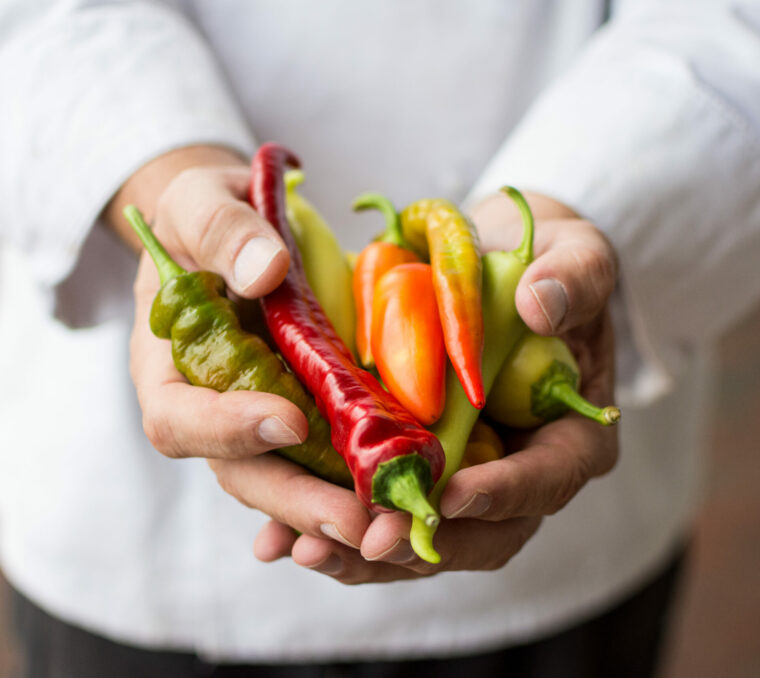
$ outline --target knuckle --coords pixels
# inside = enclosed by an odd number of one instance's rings
[[[215,208],[211,213],[208,218],[203,221],[197,235],[197,247],[199,255],[204,261],[212,261],[220,250],[220,246],[226,236],[234,232],[234,225],[246,219],[249,215],[247,208],[241,203],[237,201],[226,201]]]
[[[591,475],[586,463],[579,460],[578,463],[571,464],[552,489],[547,504],[548,509],[547,514],[553,515],[566,506],[577,493],[587,482]]]
[[[145,434],[152,446],[162,454],[168,457],[175,458],[181,456],[177,451],[167,423],[163,417],[152,412],[147,407],[143,413],[142,423]]]
[[[156,221],[164,221],[166,217],[174,212],[174,207],[176,202],[182,200],[182,196],[192,194],[193,187],[202,180],[203,167],[191,167],[184,169],[175,175],[160,194],[156,202]]]
[[[611,444],[605,446],[599,458],[593,476],[601,476],[613,470],[617,464],[619,459],[619,447],[617,443],[617,432],[612,432],[611,430],[610,434],[613,440]]]
[[[575,252],[576,261],[584,287],[591,292],[591,301],[595,307],[600,307],[605,304],[614,287],[615,277],[615,267],[612,259],[608,254],[597,249],[586,248]]]
[[[227,469],[227,465],[219,464],[215,464],[212,468],[215,474],[218,484],[223,491],[228,494],[237,498],[240,500],[237,494],[237,490],[233,478],[232,474],[229,473]]]
[[[219,486],[225,493],[233,497],[244,506],[248,508],[256,508],[239,486],[240,473],[240,469],[235,462],[217,460],[216,462],[209,464],[215,475]]]

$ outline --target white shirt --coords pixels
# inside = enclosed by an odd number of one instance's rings
[[[597,613],[635,589],[665,561],[685,536],[698,499],[701,438],[705,425],[709,344],[760,299],[760,143],[760,9],[757,2],[618,2],[611,23],[601,30],[604,2],[414,0],[403,3],[327,1],[17,2],[0,7],[0,380],[0,557],[11,583],[53,614],[115,639],[147,646],[193,650],[211,659],[272,661],[456,654],[534,639]],[[251,540],[266,518],[223,493],[203,460],[170,461],[153,450],[141,430],[140,413],[127,368],[135,260],[96,219],[107,200],[134,170],[163,151],[189,144],[218,142],[251,154],[255,140],[279,140],[300,154],[307,176],[305,194],[323,211],[347,249],[366,245],[374,224],[349,212],[353,196],[373,188],[400,204],[429,195],[472,201],[506,182],[557,197],[605,230],[620,253],[622,278],[613,308],[618,336],[622,456],[614,472],[589,484],[563,511],[549,518],[517,557],[497,573],[449,573],[420,581],[346,587],[288,561],[262,564],[251,555]]]

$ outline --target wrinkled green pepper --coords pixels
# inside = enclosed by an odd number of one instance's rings
[[[221,276],[208,271],[188,272],[173,261],[147,225],[135,206],[127,206],[124,214],[158,267],[161,287],[153,303],[150,315],[151,331],[160,338],[171,339],[173,360],[178,370],[194,385],[209,387],[221,392],[239,390],[263,391],[281,396],[298,406],[307,418],[309,429],[308,439],[301,444],[278,449],[280,455],[309,469],[317,476],[346,487],[353,487],[353,480],[345,463],[330,443],[330,428],[319,413],[313,400],[297,379],[259,336],[242,331],[234,303],[225,296],[225,284]]]

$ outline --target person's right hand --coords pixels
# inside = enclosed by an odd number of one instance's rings
[[[270,533],[270,548],[280,551],[279,534],[284,543],[294,538],[289,526],[307,535],[328,536],[357,549],[370,522],[369,513],[353,492],[321,480],[304,469],[267,451],[303,441],[307,434],[307,419],[295,405],[276,395],[249,391],[221,392],[190,385],[173,365],[170,342],[153,336],[149,326],[150,307],[159,288],[158,272],[147,254],[143,252],[134,287],[136,310],[130,349],[130,369],[142,410],[145,433],[157,451],[171,458],[207,457],[223,489],[248,506],[261,510],[281,525],[280,532]],[[235,157],[229,164],[196,166],[178,170],[176,162],[168,163],[169,177],[151,205],[151,197],[140,191],[141,177],[137,174],[122,190],[105,214],[118,230],[124,229],[118,213],[123,205],[131,201],[153,218],[154,232],[172,257],[187,270],[210,270],[222,275],[233,295],[251,299],[268,293],[284,279],[289,263],[289,254],[277,233],[248,203],[249,168]],[[149,186],[163,185],[154,164],[143,170],[154,179]]]

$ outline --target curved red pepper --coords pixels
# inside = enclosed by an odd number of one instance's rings
[[[313,395],[319,409],[332,426],[332,444],[344,458],[354,478],[356,493],[365,504],[375,510],[404,509],[430,524],[435,524],[439,517],[424,498],[443,471],[445,460],[441,444],[435,436],[420,426],[396,400],[382,388],[375,378],[356,364],[350,352],[336,334],[308,285],[299,253],[286,220],[283,173],[286,166],[299,167],[301,163],[294,154],[281,146],[269,143],[262,146],[253,158],[250,199],[254,207],[279,232],[291,255],[290,267],[282,285],[261,300],[265,318],[271,334],[290,366]]]

